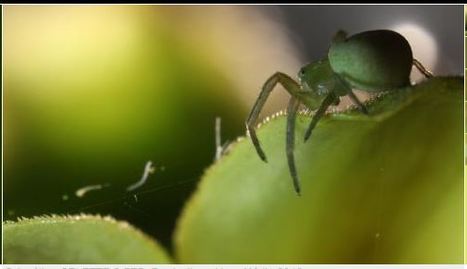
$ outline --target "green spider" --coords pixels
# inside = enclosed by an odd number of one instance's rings
[[[297,111],[301,103],[311,110],[317,109],[307,130],[304,137],[305,141],[309,139],[313,130],[330,105],[339,105],[341,96],[347,95],[352,101],[364,114],[368,114],[366,107],[351,90],[358,89],[370,92],[379,92],[396,90],[410,85],[410,73],[413,65],[427,78],[432,77],[432,73],[425,69],[420,62],[413,58],[411,47],[406,39],[398,33],[390,30],[374,30],[360,33],[348,37],[345,31],[338,31],[332,40],[327,57],[315,62],[306,65],[299,70],[297,82],[285,73],[277,72],[270,77],[264,84],[260,93],[246,121],[246,129],[259,156],[263,161],[267,162],[266,156],[260,145],[255,129],[256,122],[260,112],[273,88],[279,83],[288,91],[291,96],[287,109],[286,151],[290,173],[293,180],[295,190],[299,196],[301,189],[294,158],[295,122]]]

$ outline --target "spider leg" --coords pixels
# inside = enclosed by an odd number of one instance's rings
[[[289,169],[290,173],[292,177],[295,190],[298,195],[300,195],[301,190],[295,163],[294,156],[295,127],[296,114],[300,103],[298,99],[292,96],[290,99],[287,109],[287,117],[286,140],[286,151]]]
[[[340,76],[336,75],[336,78],[339,83],[340,89],[341,89],[340,93],[341,97],[343,95],[347,95],[354,104],[357,105],[363,114],[368,115],[368,111],[366,107],[358,98],[352,90],[351,86],[343,80]]]
[[[413,59],[413,65],[427,78],[429,78],[433,77],[433,73],[425,68],[417,59]]]
[[[332,92],[327,95],[314,115],[311,122],[306,131],[304,141],[306,142],[309,138],[310,137],[313,130],[320,119],[325,113],[328,107],[334,103],[338,97]]]
[[[279,83],[293,96],[298,96],[300,89],[300,85],[294,80],[289,76],[281,72],[277,72],[269,78],[264,84],[261,91],[259,96],[256,101],[246,121],[246,127],[253,144],[259,156],[263,161],[267,162],[266,156],[260,145],[259,141],[256,134],[255,127],[256,122],[259,115],[267,99],[275,86]]]
[[[359,107],[359,108],[363,114],[368,115],[368,111],[364,104],[363,104],[353,92],[350,88],[347,95],[348,95],[352,102]]]

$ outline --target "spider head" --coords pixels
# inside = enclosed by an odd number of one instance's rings
[[[314,109],[318,108],[323,99],[334,89],[335,84],[335,80],[334,73],[331,67],[327,58],[308,64],[301,68],[298,74],[298,78],[301,85],[302,89],[305,93],[302,100],[310,109]]]

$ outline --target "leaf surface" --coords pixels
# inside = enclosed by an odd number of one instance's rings
[[[298,172],[302,185],[302,197],[297,196],[294,192],[285,154],[285,116],[277,116],[260,127],[258,135],[269,161],[265,163],[259,159],[249,139],[242,139],[233,145],[229,153],[207,170],[195,194],[191,198],[179,220],[175,238],[178,259],[184,263],[459,263],[463,261],[462,239],[463,235],[463,96],[463,83],[460,77],[432,78],[415,86],[387,93],[367,103],[371,116],[364,116],[354,109],[343,112],[329,114],[321,120],[308,142],[303,144],[303,134],[310,121],[310,116],[302,115],[297,118],[295,152]]]
[[[170,259],[166,252],[156,242],[125,222],[117,221],[112,218],[86,215],[79,215],[75,216],[55,216],[37,217],[30,219],[22,219],[17,222],[4,222],[4,263],[67,264],[86,264],[103,263],[107,264],[148,263],[171,263]]]

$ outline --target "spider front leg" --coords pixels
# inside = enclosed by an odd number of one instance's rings
[[[298,195],[300,195],[301,190],[295,163],[294,156],[294,152],[295,130],[295,126],[296,114],[300,104],[299,100],[295,97],[291,97],[288,106],[287,111],[286,146],[286,151],[288,162],[289,170],[291,175],[293,179],[294,187]]]
[[[275,86],[279,83],[293,96],[298,96],[301,90],[299,84],[289,76],[281,72],[277,72],[269,78],[264,84],[261,91],[259,96],[254,105],[246,121],[246,127],[251,139],[254,146],[260,158],[265,162],[268,162],[265,154],[261,147],[255,131],[255,125],[258,117],[267,99]]]
[[[304,139],[305,143],[309,138],[310,137],[313,130],[320,119],[325,113],[328,107],[333,104],[338,100],[338,97],[332,92],[327,95],[314,115],[310,124],[305,133]]]

